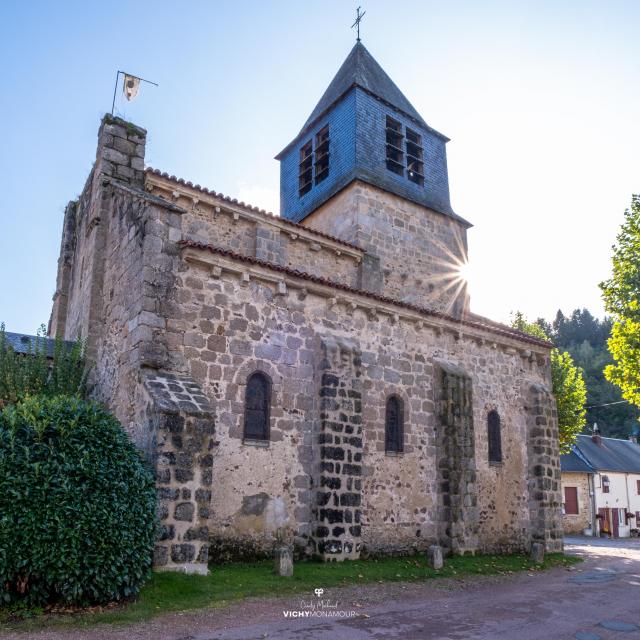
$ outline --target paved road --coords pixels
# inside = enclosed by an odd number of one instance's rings
[[[571,571],[561,568],[534,574],[520,573],[510,577],[482,578],[470,581],[442,581],[420,584],[386,584],[324,592],[320,599],[313,593],[301,598],[255,600],[233,605],[227,608],[171,615],[126,628],[103,626],[88,631],[46,632],[30,635],[29,640],[109,639],[118,640],[427,640],[585,640],[640,639],[640,540],[608,541],[585,538],[569,538],[566,551],[586,556],[586,561]],[[284,617],[283,611],[312,611],[318,611],[355,611],[353,618],[322,618],[310,616],[302,619]],[[319,607],[319,600],[324,601],[325,607]]]
[[[194,640],[262,640],[266,638],[284,640],[437,640],[545,640],[549,639],[608,640],[616,638],[640,639],[640,540],[607,540],[584,538],[569,538],[566,542],[568,552],[585,556],[586,561],[572,571],[557,569],[541,574],[521,574],[514,578],[497,582],[479,581],[464,589],[443,590],[431,587],[407,593],[406,598],[379,605],[367,610],[368,617],[334,621],[284,620],[194,636]]]

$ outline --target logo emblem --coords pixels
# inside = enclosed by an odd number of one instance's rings
[[[324,591],[324,589],[320,588],[316,588],[314,591],[316,596],[319,597],[320,597],[323,595]]]

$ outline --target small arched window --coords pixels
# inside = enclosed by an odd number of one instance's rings
[[[271,381],[263,372],[255,372],[247,379],[245,403],[244,439],[251,440],[269,440],[269,428],[271,396]]]
[[[487,420],[488,426],[488,455],[490,463],[502,463],[501,433],[501,424],[500,417],[497,411],[493,410],[489,412]]]
[[[402,452],[404,441],[404,426],[403,405],[402,400],[397,396],[393,395],[388,398],[386,405],[385,424],[385,452]]]

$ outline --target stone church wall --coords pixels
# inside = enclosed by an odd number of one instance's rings
[[[363,442],[362,446],[361,539],[364,549],[371,553],[410,552],[441,540],[450,525],[438,497],[438,432],[443,423],[436,406],[438,381],[433,360],[449,362],[465,372],[473,389],[471,450],[460,466],[458,505],[464,518],[473,520],[469,530],[463,522],[454,550],[478,548],[487,551],[526,549],[529,538],[529,503],[526,484],[527,453],[524,436],[523,395],[517,391],[525,380],[546,380],[549,360],[539,360],[526,350],[494,343],[491,338],[475,340],[457,339],[454,333],[437,331],[353,305],[347,297],[340,300],[287,286],[271,273],[193,249],[187,249],[174,294],[188,317],[169,320],[186,337],[183,349],[189,372],[213,400],[218,441],[213,471],[219,490],[212,495],[214,549],[237,545],[260,550],[269,548],[278,529],[290,528],[298,533],[298,544],[307,545],[313,533],[311,506],[319,472],[312,461],[322,460],[316,439],[322,428],[320,404],[322,342],[328,338],[353,344],[361,354]],[[271,440],[266,447],[242,442],[245,380],[256,369],[266,372],[273,381]],[[384,452],[384,414],[386,398],[394,392],[405,400],[405,450],[401,455]],[[504,460],[498,469],[486,463],[486,425],[488,411],[495,408],[502,414]]]
[[[151,171],[147,173],[147,186],[155,194],[183,209],[182,234],[190,239],[226,249],[247,257],[253,257],[282,266],[323,276],[350,286],[357,286],[360,265],[364,252],[357,247],[333,238],[328,238],[274,216],[265,215],[227,201],[219,196],[204,193],[193,187],[172,184]]]
[[[543,540],[549,550],[559,548],[559,474],[554,404],[544,386],[550,383],[548,348],[486,324],[443,317],[350,289],[359,286],[397,297],[420,286],[411,259],[431,278],[442,267],[406,253],[399,244],[410,239],[426,209],[404,202],[405,215],[382,205],[380,193],[362,184],[336,198],[322,233],[273,218],[250,207],[140,169],[145,131],[108,117],[102,123],[97,160],[80,200],[67,208],[50,333],[87,340],[95,395],[109,406],[156,468],[163,533],[155,556],[158,566],[201,571],[210,552],[213,558],[271,553],[276,536],[294,537],[300,551],[341,559],[359,553],[410,553],[437,541],[454,552],[524,550],[532,540]],[[257,369],[272,379],[270,440],[261,444],[242,441],[247,376]],[[404,451],[392,454],[385,451],[385,404],[391,393],[402,399],[405,419]],[[498,466],[487,463],[487,413],[495,408],[502,418],[503,462]],[[431,232],[457,252],[454,229],[433,216]],[[366,240],[379,253],[373,257],[349,242]],[[365,233],[375,211],[385,222]],[[345,204],[343,221],[337,226],[337,202]],[[409,266],[409,276],[397,279],[393,271]],[[172,397],[168,403],[154,392],[161,388]],[[340,234],[344,241],[323,234]]]
[[[302,224],[325,233],[338,235],[360,246],[379,260],[379,274],[374,291],[393,298],[458,315],[468,307],[466,287],[458,276],[458,269],[466,260],[467,250],[466,227],[458,221],[362,182],[356,181],[320,207],[304,220]]]

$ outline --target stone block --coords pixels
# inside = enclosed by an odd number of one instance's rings
[[[115,149],[111,148],[105,148],[102,153],[102,157],[107,160],[115,164],[124,165],[128,165],[129,159],[127,155]]]
[[[189,562],[193,561],[195,557],[195,546],[192,544],[172,544],[171,547],[171,560],[176,563],[180,563]]]
[[[168,558],[169,556],[167,547],[162,545],[157,545],[154,549],[153,564],[157,567],[166,565],[168,562]]]
[[[274,568],[277,575],[282,576],[289,577],[293,576],[293,555],[291,549],[285,546],[275,548],[275,564]]]
[[[443,565],[443,557],[442,548],[438,545],[431,545],[428,549],[427,554],[427,558],[428,566],[436,570],[442,569]]]
[[[175,520],[180,521],[192,521],[194,514],[194,504],[190,502],[183,502],[176,505],[174,515]]]
[[[542,564],[544,562],[545,550],[544,544],[539,542],[534,542],[531,546],[530,557],[533,562],[538,564]]]

